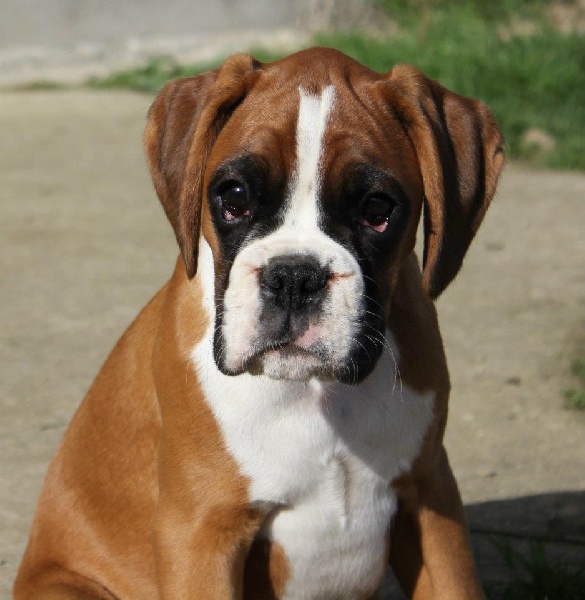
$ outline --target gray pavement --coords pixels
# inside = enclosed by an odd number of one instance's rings
[[[140,143],[149,97],[129,93],[73,91],[68,92],[0,93],[0,600],[10,599],[10,586],[23,549],[43,474],[68,421],[109,350],[135,314],[170,274],[176,254],[174,239],[150,184]],[[585,564],[585,415],[565,410],[561,391],[571,385],[569,367],[572,356],[585,349],[585,175],[533,171],[512,164],[506,171],[499,193],[470,252],[461,275],[438,302],[453,384],[447,444],[468,511],[483,578],[490,585],[509,577],[490,539],[495,538],[522,550],[533,540],[543,541],[550,556],[572,564]]]

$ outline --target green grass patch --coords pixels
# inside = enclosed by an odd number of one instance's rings
[[[163,55],[152,59],[142,67],[115,72],[105,77],[93,78],[87,82],[90,87],[98,89],[128,89],[140,92],[155,93],[168,81],[175,78],[192,76],[215,68],[221,64],[221,59],[207,64],[187,65],[181,65],[171,58]]]
[[[454,10],[458,11],[462,9],[473,12],[482,19],[494,22],[502,22],[512,17],[525,18],[543,18],[546,7],[551,3],[546,0],[492,0],[488,2],[484,0],[378,0],[378,4],[388,14],[402,24],[409,23],[424,16],[437,11]]]
[[[157,93],[167,81],[176,78],[193,76],[217,68],[227,57],[219,57],[215,60],[197,64],[185,65],[179,63],[171,57],[160,56],[152,59],[145,65],[141,67],[116,72],[104,77],[93,78],[87,82],[88,86],[97,89],[128,89],[140,92],[151,93]],[[259,48],[250,51],[260,61],[269,62],[281,57],[281,55]]]
[[[526,555],[512,548],[509,543],[493,542],[504,559],[513,576],[513,581],[505,586],[497,586],[487,590],[488,598],[495,600],[583,600],[585,587],[585,570],[572,568],[550,559],[547,555],[543,544],[538,542],[532,542]]]
[[[398,24],[398,33],[388,36],[351,32],[316,35],[315,44],[338,48],[379,72],[386,72],[395,64],[404,62],[412,64],[453,91],[484,100],[494,112],[505,133],[508,157],[539,166],[585,170],[585,36],[574,34],[566,35],[552,29],[544,17],[544,0],[496,0],[489,2],[473,0],[381,0],[389,14]],[[89,83],[94,87],[123,88],[155,93],[168,79],[193,75],[216,67],[221,61],[197,65],[180,65],[167,58],[157,58],[142,68],[118,73]],[[529,35],[515,33],[510,23],[522,16],[535,25]],[[279,56],[264,50],[252,50],[253,54],[263,61],[273,60]]]
[[[522,160],[538,166],[573,169],[585,169],[585,37],[577,35],[564,35],[543,24],[538,32],[528,35],[509,35],[489,20],[481,18],[473,8],[463,5],[460,10],[449,8],[432,12],[415,26],[400,29],[397,35],[391,39],[357,33],[341,33],[317,36],[318,43],[340,49],[377,71],[387,71],[394,64],[402,62],[413,64],[430,77],[438,80],[446,87],[461,94],[482,99],[490,106],[504,131],[509,157]],[[549,140],[546,144],[531,143],[526,134],[532,130]]]
[[[12,88],[21,91],[46,91],[65,90],[71,87],[61,82],[44,80],[37,80],[23,85],[19,85]]]
[[[585,357],[583,358],[574,360],[571,366],[571,372],[577,380],[577,386],[569,389],[564,392],[564,395],[569,409],[585,411]]]

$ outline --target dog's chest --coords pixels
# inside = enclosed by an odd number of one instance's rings
[[[358,598],[376,586],[384,570],[387,530],[396,508],[396,499],[389,483],[409,467],[419,451],[433,414],[433,393],[418,394],[401,385],[400,379],[395,377],[395,363],[391,352],[385,352],[371,375],[359,386],[329,385],[318,382],[284,382],[246,375],[226,377],[217,370],[211,359],[209,344],[204,342],[193,351],[193,356],[207,400],[220,426],[228,449],[250,481],[250,500],[271,511],[259,535],[279,544],[286,555],[291,574],[283,598]]]
[[[378,473],[365,457],[359,456],[327,421],[316,415],[307,415],[276,427],[266,444],[273,454],[252,479],[251,493],[254,500],[263,501],[267,498],[275,504],[259,535],[279,544],[286,556],[292,574],[285,589],[284,599],[313,598],[357,598],[374,588],[384,570],[386,533],[397,504],[386,474]],[[308,414],[312,408],[304,405]],[[330,414],[337,411],[329,407]]]

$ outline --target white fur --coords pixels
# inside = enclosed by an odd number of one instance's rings
[[[322,598],[354,599],[371,590],[379,581],[385,567],[385,537],[396,507],[396,497],[389,484],[410,466],[418,452],[433,415],[434,398],[432,393],[419,394],[402,385],[396,367],[399,355],[391,332],[387,332],[388,345],[370,376],[359,385],[327,384],[316,380],[289,382],[245,374],[234,377],[225,376],[217,369],[212,356],[213,325],[209,326],[205,339],[192,350],[191,357],[205,396],[221,429],[228,449],[250,481],[250,501],[273,509],[259,535],[279,543],[286,554],[292,573],[284,594],[286,600]],[[198,274],[194,284],[202,286],[205,307],[213,324],[214,309],[213,297],[214,277],[211,249],[203,239],[200,249]]]
[[[334,86],[327,86],[322,92],[321,96],[308,95],[304,90],[300,89],[300,100],[296,136],[296,145],[297,163],[294,177],[291,188],[292,192],[288,211],[285,217],[284,227],[298,228],[297,233],[301,232],[300,228],[308,227],[311,231],[317,226],[319,218],[317,203],[321,187],[320,174],[322,145],[328,119],[333,108],[334,98]]]

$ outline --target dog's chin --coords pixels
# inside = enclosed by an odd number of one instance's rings
[[[367,348],[365,344],[360,344],[359,349],[365,349],[341,360],[335,360],[321,344],[308,348],[292,343],[285,343],[275,346],[261,347],[243,357],[231,357],[226,360],[226,353],[217,339],[214,349],[214,359],[218,368],[224,375],[237,376],[246,373],[253,376],[265,376],[274,380],[300,382],[315,379],[326,383],[337,382],[349,385],[360,384],[372,371],[381,353],[379,348]]]
[[[332,371],[317,355],[297,346],[288,345],[277,349],[268,350],[253,357],[246,365],[246,371],[254,375],[263,375],[275,380],[294,381],[305,381],[315,378],[322,380],[331,381],[335,379]]]
[[[264,349],[237,361],[237,367],[229,362],[218,360],[218,355],[215,356],[217,365],[220,371],[226,375],[235,376],[247,373],[254,376],[265,376],[275,380],[286,381],[306,381],[316,378],[323,381],[332,381],[336,379],[334,369],[316,353],[292,344],[287,344],[276,348]]]
[[[318,354],[292,344],[273,349],[260,351],[244,360],[239,361],[239,367],[235,368],[216,360],[216,364],[221,372],[229,376],[235,376],[247,373],[254,376],[265,376],[275,380],[296,382],[314,379],[328,383],[337,382],[349,385],[355,385],[361,383],[370,373],[375,365],[375,361],[365,361],[359,362],[352,360],[338,365],[324,359]]]

